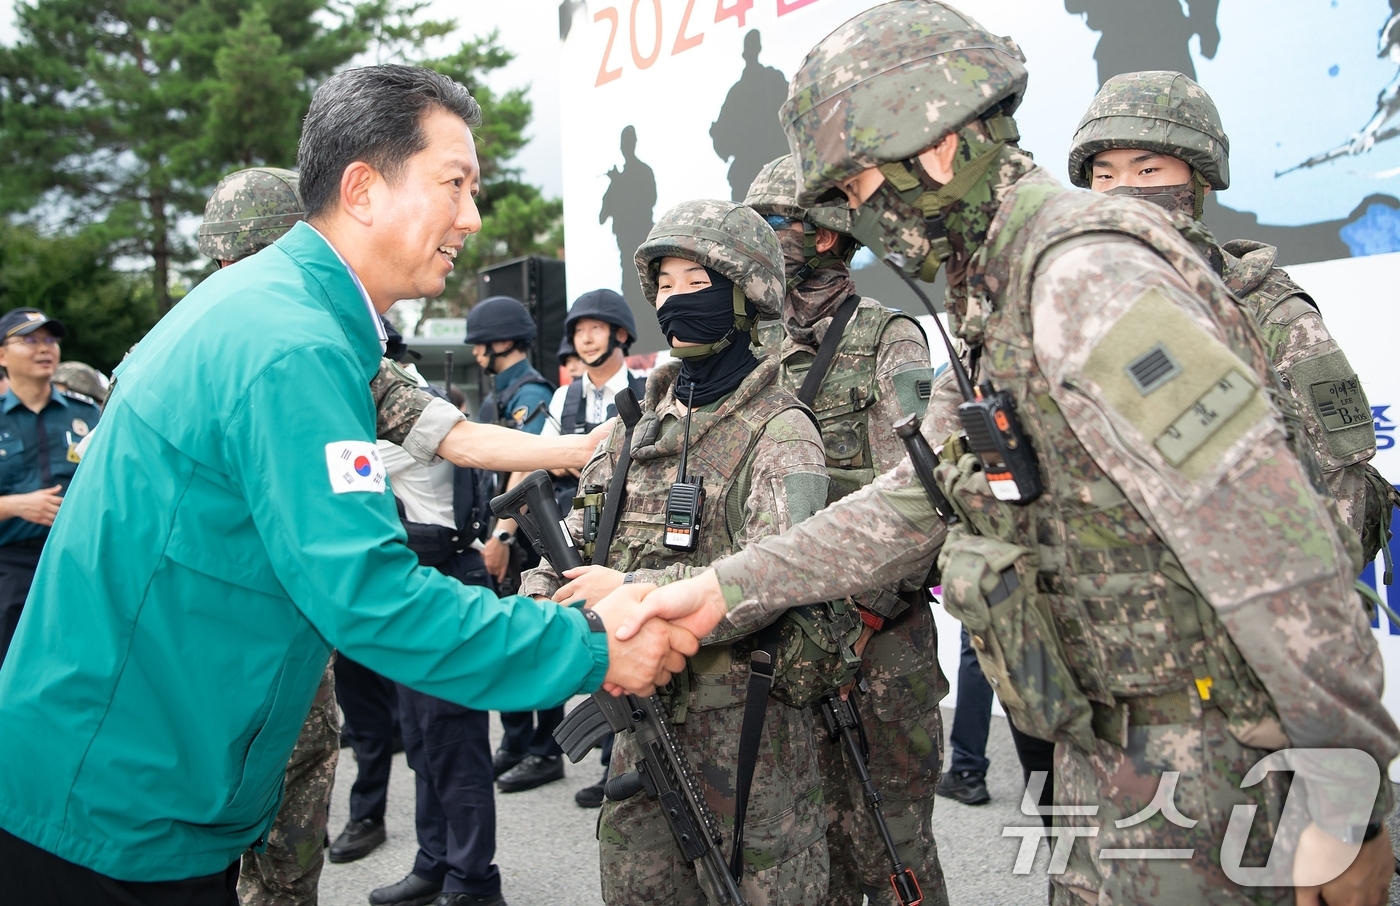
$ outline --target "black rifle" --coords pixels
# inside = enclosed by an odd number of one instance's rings
[[[620,801],[643,791],[659,801],[663,814],[686,860],[698,863],[711,884],[721,906],[744,906],[743,898],[721,855],[719,821],[704,799],[698,780],[678,744],[663,705],[656,696],[614,696],[600,689],[566,716],[553,734],[572,762],[577,763],[610,732],[634,731],[642,754],[635,771],[611,779],[604,790],[609,799]],[[562,526],[562,518],[552,494],[546,471],[535,471],[505,494],[492,499],[491,507],[499,518],[514,518],[539,553],[559,572],[583,565],[581,555]]]
[[[913,871],[903,865],[883,814],[881,803],[884,796],[876,789],[868,768],[868,747],[863,726],[853,698],[842,699],[838,692],[833,691],[819,700],[819,705],[832,741],[842,739],[854,766],[868,806],[891,863],[892,871],[889,879],[899,906],[919,906],[922,902],[922,893]]]
[[[894,423],[893,429],[903,442],[917,476],[939,518],[948,526],[956,525],[960,520],[935,477],[937,458],[921,432],[921,419],[916,415],[910,415]]]
[[[490,503],[491,509],[499,519],[513,519],[539,554],[548,559],[557,572],[562,573],[566,570],[584,565],[581,555],[564,528],[563,520],[553,495],[552,482],[548,472],[537,469],[508,491],[493,498]]]
[[[601,690],[570,712],[552,734],[574,764],[579,762],[610,732],[633,731],[641,753],[635,770],[607,780],[605,795],[612,801],[623,801],[643,791],[657,802],[685,859],[698,865],[710,884],[716,902],[722,906],[744,906],[744,899],[722,856],[720,822],[704,799],[701,786],[678,742],[664,707],[658,696],[613,696]]]

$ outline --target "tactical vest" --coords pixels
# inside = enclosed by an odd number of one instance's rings
[[[494,391],[483,399],[476,421],[484,423],[493,424],[514,429],[523,427],[513,419],[508,411],[509,403],[521,389],[530,384],[539,384],[549,388],[552,393],[556,386],[533,368],[529,368],[502,392]],[[535,416],[533,412],[527,415],[525,421]]]
[[[560,420],[560,435],[588,434],[602,423],[587,422],[588,402],[584,397],[583,378],[578,378],[567,385]],[[579,486],[577,478],[567,473],[561,476],[554,476],[552,481],[555,499],[562,513],[568,513],[577,494]],[[628,373],[628,385],[639,400],[645,397],[646,378]],[[617,415],[616,406],[610,402],[606,408],[605,417],[611,418]]]
[[[1274,748],[1287,743],[1269,696],[1168,546],[1082,446],[1052,397],[1031,344],[1031,291],[1035,266],[1052,246],[1082,235],[1112,233],[1140,241],[1161,256],[1212,308],[1225,330],[1227,346],[1254,372],[1262,388],[1274,386],[1273,370],[1255,330],[1201,259],[1175,232],[1136,207],[1089,193],[1067,192],[1047,176],[1023,178],[1003,203],[972,266],[986,276],[980,284],[1002,288],[993,298],[969,299],[969,309],[985,313],[981,377],[1010,392],[1039,459],[1046,493],[1028,506],[1013,506],[993,499],[984,476],[973,468],[973,458],[953,442],[942,454],[958,468],[945,482],[975,535],[955,526],[940,558],[948,607],[967,623],[983,667],[1020,729],[1090,749],[1093,735],[1122,746],[1130,724],[1189,722],[1194,696],[1224,712],[1233,733],[1245,744]],[[1322,494],[1327,496],[1308,450],[1297,448]]]
[[[698,548],[690,552],[670,549],[663,545],[666,501],[670,487],[677,479],[684,420],[670,419],[664,429],[656,410],[679,374],[680,362],[670,362],[653,371],[648,381],[643,416],[635,430],[623,504],[610,549],[609,566],[622,572],[644,569],[659,570],[678,563],[701,568],[738,550],[736,535],[742,529],[755,448],[768,422],[790,410],[811,414],[777,382],[778,364],[775,356],[768,356],[714,412],[696,411],[691,416],[688,480],[703,477],[706,497],[700,518]],[[689,669],[667,688],[665,695],[673,721],[683,723],[688,703],[708,709],[742,704],[749,674],[747,653],[756,645],[755,636],[722,636],[713,637],[689,663]],[[775,697],[784,698],[782,688],[806,688],[816,679],[834,673],[830,665],[820,666],[813,678],[793,675],[794,652],[802,647],[804,635],[830,636],[832,620],[824,616],[827,604],[794,609],[781,617],[782,644],[775,670]],[[622,432],[613,432],[611,443],[620,443]]]
[[[600,423],[592,423],[587,420],[589,406],[584,397],[583,388],[584,380],[580,377],[567,385],[560,420],[560,435],[586,434],[598,427]],[[639,399],[644,399],[646,390],[646,378],[628,373],[628,385]],[[606,408],[605,419],[616,416],[616,406],[610,403]]]
[[[877,475],[870,445],[869,412],[880,396],[876,372],[880,340],[889,324],[896,319],[905,319],[918,326],[918,322],[902,313],[888,309],[871,299],[862,299],[844,332],[820,389],[811,406],[821,432],[828,471],[831,481],[827,500],[829,504],[871,483]],[[814,352],[802,347],[790,347],[781,356],[782,381],[786,387],[799,388],[813,363]],[[784,333],[779,322],[760,328],[760,338],[766,347],[780,350]]]

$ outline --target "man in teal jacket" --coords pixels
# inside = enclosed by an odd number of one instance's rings
[[[657,622],[643,646],[622,645],[600,628],[622,623],[624,612],[582,610],[495,596],[420,567],[408,547],[374,442],[374,405],[367,388],[383,352],[375,315],[400,298],[438,295],[466,236],[481,226],[473,201],[478,169],[470,129],[481,113],[464,87],[428,71],[384,65],[341,73],[318,90],[305,123],[298,160],[308,216],[274,246],[210,277],[163,319],[122,367],[117,388],[55,524],[0,682],[0,888],[17,902],[53,904],[162,903],[233,906],[238,854],[263,836],[278,809],[284,767],[332,647],[419,691],[480,709],[519,710],[549,705],[604,683],[645,693],[695,650],[694,637]]]

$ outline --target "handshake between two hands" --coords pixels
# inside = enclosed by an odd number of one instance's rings
[[[699,640],[711,632],[728,611],[715,573],[711,569],[695,577],[660,587],[644,583],[624,584],[622,573],[600,566],[587,566],[566,571],[567,582],[552,598],[561,604],[584,599],[587,606],[600,616],[608,634],[609,664],[603,687],[615,696],[625,693],[650,695],[685,666],[685,659],[698,651]]]

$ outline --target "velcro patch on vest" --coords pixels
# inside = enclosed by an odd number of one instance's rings
[[[1103,401],[1139,433],[1141,441],[1129,441],[1129,446],[1142,443],[1152,444],[1168,463],[1193,481],[1218,468],[1230,447],[1268,414],[1268,407],[1248,367],[1224,343],[1195,322],[1160,289],[1147,290],[1096,343],[1084,366],[1084,375],[1102,387]]]
[[[1370,423],[1372,419],[1370,407],[1360,387],[1359,380],[1354,374],[1346,378],[1313,383],[1309,389],[1325,430],[1332,432]]]
[[[1255,390],[1237,371],[1232,370],[1213,385],[1155,439],[1154,444],[1173,466],[1179,465],[1198,449],[1232,416],[1247,404]]]
[[[1130,378],[1137,387],[1142,396],[1146,396],[1182,372],[1181,367],[1163,344],[1159,343],[1151,349],[1128,364],[1126,370]]]

